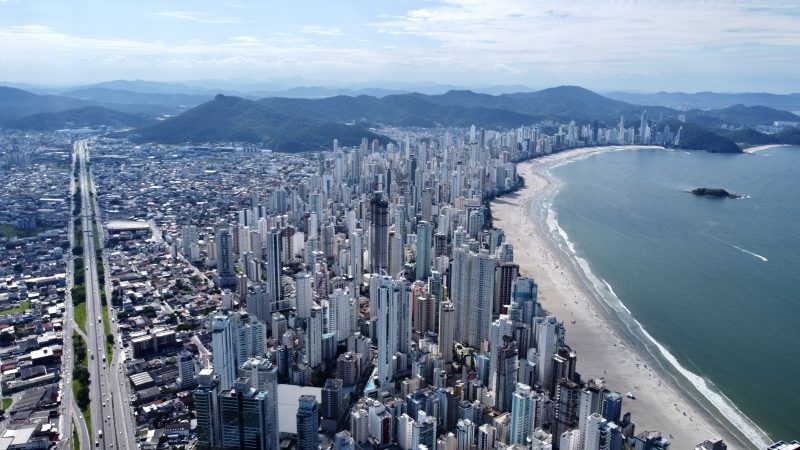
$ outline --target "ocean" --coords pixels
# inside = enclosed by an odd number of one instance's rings
[[[795,413],[800,397],[797,375],[800,371],[800,298],[800,147],[777,147],[750,154],[733,155],[678,151],[643,150],[602,153],[556,165],[549,172],[560,181],[558,191],[540,205],[540,221],[549,221],[552,237],[571,253],[577,267],[582,261],[584,277],[628,329],[669,372],[678,376],[679,383],[704,405],[714,404],[733,426],[760,443],[758,427],[774,439],[800,439],[800,421]],[[695,196],[688,192],[695,187],[719,187],[747,197],[740,199],[714,199]]]

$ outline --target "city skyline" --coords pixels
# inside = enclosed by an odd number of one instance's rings
[[[568,4],[510,1],[491,6],[471,0],[452,0],[441,2],[338,2],[335,6],[313,1],[274,6],[245,2],[146,2],[136,5],[96,3],[77,7],[57,2],[0,1],[0,34],[5,82],[47,85],[85,84],[114,79],[144,79],[162,81],[221,80],[253,81],[291,79],[339,85],[355,84],[434,83],[474,87],[502,85],[523,85],[535,88],[574,83],[598,90],[669,91],[765,91],[782,93],[798,91],[794,75],[800,67],[797,51],[800,35],[796,23],[800,7],[787,1],[711,3],[688,2],[576,2]]]

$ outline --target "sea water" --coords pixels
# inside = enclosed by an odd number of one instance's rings
[[[549,169],[561,182],[550,206],[550,228],[558,241],[568,237],[577,260],[585,260],[592,287],[618,300],[614,310],[634,328],[652,354],[681,378],[682,384],[721,412],[732,425],[759,442],[759,427],[775,439],[800,439],[800,422],[795,411],[800,402],[800,292],[800,147],[777,147],[751,154],[714,154],[703,152],[644,150],[601,153]],[[719,187],[746,197],[739,199],[716,199],[696,196],[688,192],[697,187]]]

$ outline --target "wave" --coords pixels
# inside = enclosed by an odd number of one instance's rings
[[[570,240],[566,232],[560,227],[552,203],[548,202],[542,204],[551,237],[561,250],[592,286],[586,286],[591,288],[598,298],[615,313],[622,324],[635,336],[641,340],[650,355],[659,361],[666,361],[673,369],[687,380],[695,389],[701,395],[716,409],[757,448],[766,448],[771,442],[765,432],[736,407],[734,403],[714,386],[712,382],[684,367],[670,351],[648,333],[645,329],[618,297],[609,283],[605,280],[594,275],[587,260],[581,257],[576,253],[574,244]],[[648,343],[657,348],[661,358],[651,352]],[[602,295],[603,284],[607,289],[611,296]],[[738,248],[741,250],[766,260],[763,256]],[[560,237],[564,245],[555,237]],[[631,323],[635,324],[635,330]]]
[[[748,250],[742,248],[732,244],[728,244],[730,245],[734,248],[738,250],[751,255],[762,260],[764,262],[768,262],[767,258],[763,256]]]

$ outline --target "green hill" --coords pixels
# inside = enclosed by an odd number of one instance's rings
[[[333,139],[338,139],[342,145],[357,145],[363,137],[388,141],[383,137],[379,136],[358,125],[349,126],[342,124],[319,121],[313,121],[274,112],[259,103],[237,97],[217,95],[214,99],[189,110],[182,114],[159,123],[135,130],[134,139],[138,141],[151,141],[170,144],[233,141],[263,143],[274,150],[288,152],[311,151],[330,148]]]
[[[676,121],[670,122],[670,127],[676,130],[680,127],[684,127],[678,147],[683,149],[702,150],[714,153],[742,153],[741,148],[728,138],[719,135],[707,129],[692,123],[683,123]]]

